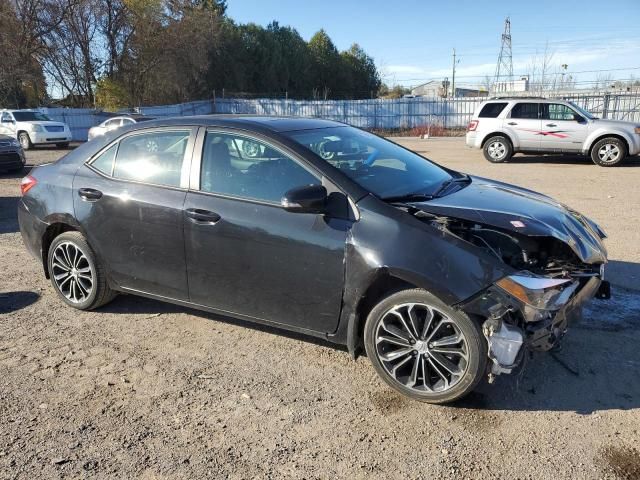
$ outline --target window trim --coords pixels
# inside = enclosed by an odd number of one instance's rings
[[[333,183],[321,172],[307,162],[300,156],[280,145],[274,144],[273,140],[265,137],[256,132],[232,129],[216,126],[204,126],[199,129],[193,151],[191,172],[189,180],[189,190],[195,193],[221,198],[280,208],[283,208],[280,202],[275,202],[253,198],[238,196],[224,193],[208,192],[200,189],[200,175],[206,137],[207,133],[216,133],[244,137],[251,141],[262,143],[291,159],[319,180],[320,184],[326,187],[328,192],[337,191],[341,192],[350,200],[349,195]]]
[[[540,120],[542,119],[541,114],[542,116],[542,102],[531,102],[515,101],[513,105],[511,107],[508,114],[508,118],[511,118],[519,120]],[[534,104],[538,105],[538,109],[537,118],[532,118],[514,117],[512,116],[512,112],[515,107],[520,104]]]
[[[104,146],[88,159],[84,162],[84,166],[103,177],[114,181],[165,188],[184,191],[188,190],[188,186],[190,171],[198,127],[191,125],[186,125],[182,126],[160,127],[154,127],[132,131],[118,137]],[[113,176],[116,161],[120,146],[120,142],[129,137],[158,132],[166,132],[168,131],[189,131],[189,136],[185,149],[182,166],[179,186],[160,184],[138,180],[126,179]],[[93,162],[116,143],[117,145],[114,160],[110,175],[92,166]]]

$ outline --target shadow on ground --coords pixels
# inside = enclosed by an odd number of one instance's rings
[[[637,373],[640,368],[640,358],[637,353],[640,339],[640,293],[616,288],[614,298],[608,301],[593,301],[585,311],[584,321],[570,328],[560,351],[549,353],[538,353],[526,358],[523,368],[515,374],[499,377],[494,385],[482,385],[478,390],[462,401],[449,408],[477,410],[538,411],[571,411],[588,414],[603,410],[640,408],[640,384],[637,380]],[[147,314],[186,313],[210,320],[219,321],[315,344],[329,348],[345,349],[320,339],[271,327],[221,316],[134,296],[121,296],[97,312]],[[379,394],[386,397],[389,403],[399,402],[399,408],[403,408],[404,401],[390,389]]]
[[[517,154],[506,163],[519,164],[545,163],[547,164],[588,165],[590,164],[597,168],[589,156],[577,155],[541,154],[527,155],[521,154]],[[614,168],[635,167],[640,167],[640,156],[636,155],[637,156],[629,156]]]
[[[17,206],[19,197],[0,197],[0,234],[11,233],[17,232],[19,229],[17,217]]]
[[[33,304],[40,298],[40,295],[34,292],[28,291],[15,291],[11,292],[0,292],[0,314],[5,314],[20,310]]]

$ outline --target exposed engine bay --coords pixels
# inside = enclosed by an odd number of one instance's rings
[[[513,268],[517,273],[500,280],[460,307],[465,312],[481,316],[483,333],[487,341],[489,356],[492,361],[489,377],[490,381],[498,374],[511,372],[519,365],[526,351],[547,351],[557,346],[566,331],[570,321],[579,319],[583,303],[592,297],[610,298],[609,283],[602,280],[604,263],[584,263],[568,244],[552,236],[530,236],[517,232],[520,221],[514,220],[514,230],[508,230],[476,222],[409,209],[410,213],[447,234],[455,236],[481,249],[501,262]]]

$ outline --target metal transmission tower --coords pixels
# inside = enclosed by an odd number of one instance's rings
[[[500,52],[498,58],[494,81],[494,92],[505,92],[513,89],[513,73],[512,50],[512,44],[510,19],[508,16],[505,21],[504,31],[501,38],[502,39]]]

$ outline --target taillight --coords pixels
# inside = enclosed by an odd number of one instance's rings
[[[37,180],[33,177],[30,174],[22,179],[20,184],[21,194],[24,195],[33,187],[37,184]]]
[[[476,130],[479,123],[479,121],[477,120],[473,120],[468,124],[467,131],[474,131]]]

